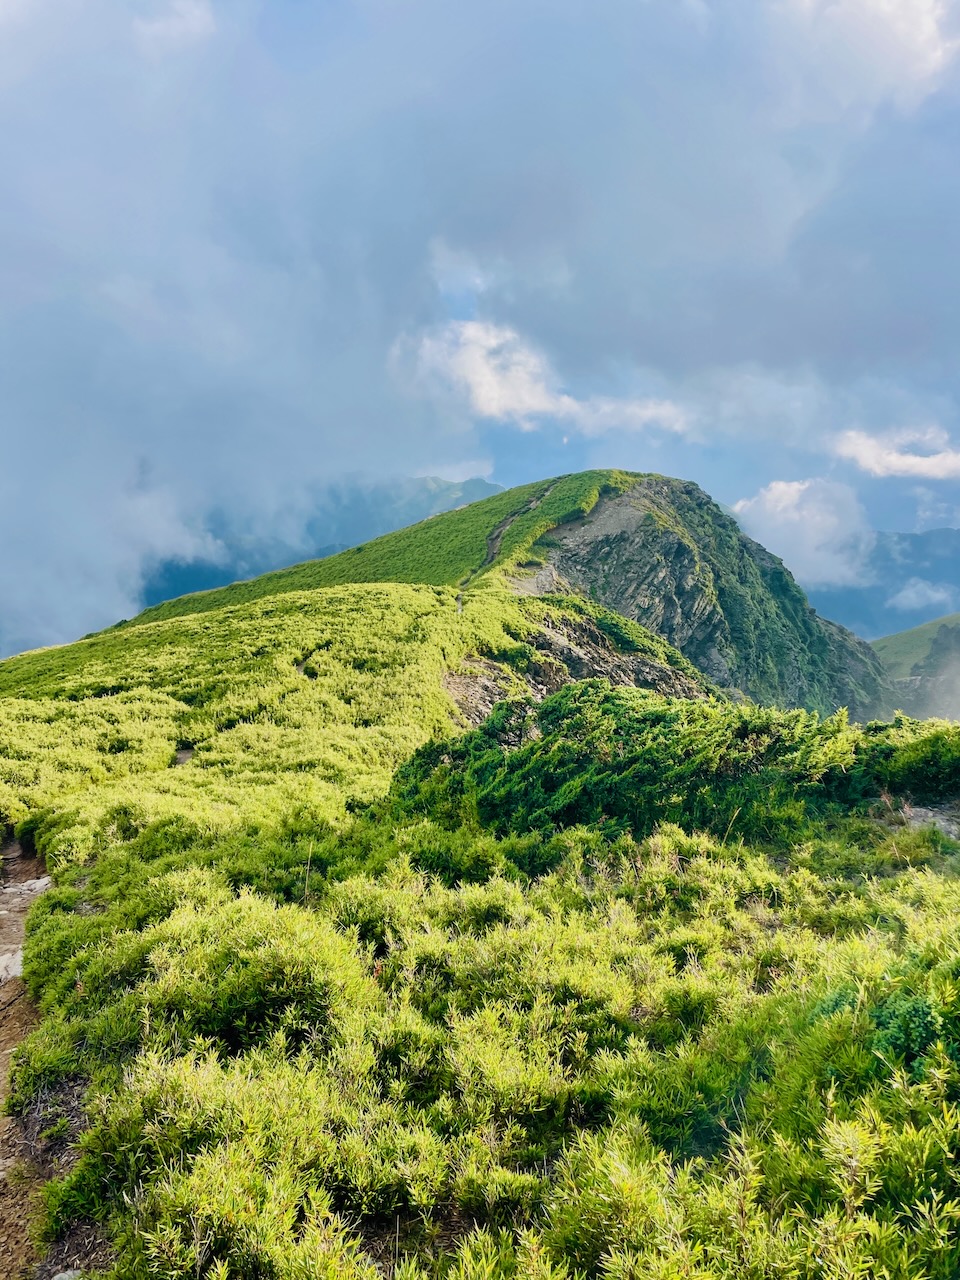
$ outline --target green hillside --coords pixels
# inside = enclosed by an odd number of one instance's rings
[[[805,706],[828,714],[842,705],[864,720],[889,711],[894,702],[881,664],[871,648],[843,629],[818,618],[783,563],[743,535],[736,522],[695,485],[659,476],[597,470],[512,489],[385,536],[350,551],[212,591],[186,596],[149,609],[135,620],[138,624],[184,616],[292,592],[363,582],[409,582],[461,588],[485,578],[523,583],[538,566],[556,566],[560,575],[547,592],[579,591],[661,635],[717,684],[769,704]]]
[[[667,556],[675,566],[663,630],[688,610],[761,672],[763,626],[813,628],[803,671],[840,676],[850,643],[813,621],[780,564],[723,524],[699,489],[662,478],[594,472],[512,491],[335,558],[173,603],[78,643],[0,661],[0,831],[44,852],[55,884],[31,909],[23,974],[41,1021],[14,1055],[11,1104],[26,1149],[49,1171],[36,1229],[55,1249],[44,1275],[87,1246],[97,1280],[762,1280],[949,1280],[960,1272],[960,842],[952,838],[960,793],[960,728],[943,722],[870,724],[731,698],[663,638],[610,608],[609,557]],[[394,581],[339,581],[356,561]],[[912,803],[937,806],[938,826],[917,821]],[[657,512],[633,505],[656,488]]]
[[[709,687],[686,660],[661,640],[599,610],[587,618],[575,603],[521,599],[493,584],[459,593],[450,588],[384,583],[285,593],[239,604],[108,631],[71,645],[0,661],[0,830],[29,819],[35,840],[59,856],[85,856],[111,839],[120,812],[128,826],[177,815],[213,833],[255,822],[275,824],[294,807],[325,820],[342,821],[346,806],[384,792],[396,766],[429,737],[447,733],[462,717],[443,682],[448,675],[477,658],[499,679],[499,695],[529,691],[524,679],[535,672],[552,684],[570,678],[561,657],[540,650],[548,623],[551,635],[593,628],[595,661],[631,664],[642,684],[691,692]],[[174,767],[178,747],[193,753],[181,767]]]
[[[389,584],[300,593],[103,634],[70,646],[0,662],[0,826],[53,804],[50,837],[59,853],[85,854],[110,835],[112,811],[130,809],[143,821],[181,813],[212,831],[250,821],[274,821],[295,805],[335,819],[350,798],[370,798],[385,788],[396,765],[428,736],[449,729],[453,707],[441,688],[442,671],[472,647],[506,645],[504,629],[474,606],[458,614],[452,593],[424,587]],[[172,767],[177,747],[190,745],[195,754],[183,767]],[[50,751],[66,738],[70,749]]]
[[[935,715],[960,720],[960,614],[953,614],[924,625],[874,642],[874,647],[894,679],[897,704],[910,714],[921,717]]]
[[[915,665],[924,663],[930,655],[931,649],[941,627],[951,628],[960,626],[960,614],[954,614],[937,619],[914,628],[875,640],[872,645],[893,678],[902,679],[910,676]]]
[[[114,1244],[114,1280],[188,1280],[200,1276],[436,1280],[590,1277],[901,1276],[906,1280],[947,1280],[960,1266],[954,1209],[960,1136],[960,1014],[953,977],[960,962],[960,843],[870,816],[879,789],[919,789],[932,802],[960,788],[960,732],[936,725],[864,730],[806,713],[674,700],[594,681],[564,689],[537,708],[505,705],[473,735],[424,748],[399,774],[390,795],[337,829],[304,813],[220,838],[184,819],[115,825],[92,863],[60,865],[56,886],[34,909],[25,973],[45,1020],[16,1057],[13,1104],[52,1154],[77,1137],[77,1088],[89,1098],[80,1157],[46,1191],[47,1234],[97,1230]]]
[[[319,560],[311,561],[224,588],[188,596],[148,609],[135,620],[139,622],[158,620],[238,604],[281,593],[363,582],[405,582],[452,586],[461,584],[491,565],[502,565],[522,556],[542,533],[593,508],[601,492],[621,492],[636,481],[629,473],[610,471],[581,473],[511,489],[452,512],[446,512],[353,549]]]

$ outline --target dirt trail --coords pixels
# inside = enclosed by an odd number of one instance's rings
[[[551,484],[539,498],[532,499],[522,510],[508,517],[497,525],[487,538],[487,550],[485,559],[481,569],[488,567],[493,563],[499,553],[505,533],[517,519],[539,507],[546,499],[557,485]]]
[[[32,903],[50,884],[41,860],[27,855],[18,842],[8,841],[0,847],[2,858],[2,888],[0,892],[0,1109],[6,1101],[11,1054],[36,1023],[36,1014],[21,979],[25,918]],[[25,1157],[19,1127],[12,1118],[0,1114],[0,1275],[11,1280],[32,1275],[37,1258],[29,1239],[27,1225],[32,1213],[33,1201],[45,1178],[38,1166]]]
[[[485,557],[480,567],[476,572],[478,573],[493,563],[499,553],[504,534],[519,517],[527,513],[536,503],[531,503],[520,511],[505,518],[488,534],[486,541],[486,552]]]
[[[482,564],[476,569],[470,572],[460,584],[461,589],[465,590],[473,580],[494,562],[499,554],[505,534],[518,519],[539,507],[556,487],[555,483],[549,486],[538,498],[534,498],[519,510],[506,517],[496,525],[486,538],[486,552]],[[457,598],[458,612],[462,611],[462,595]]]

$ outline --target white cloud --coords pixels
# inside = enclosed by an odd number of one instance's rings
[[[910,491],[917,503],[916,520],[917,531],[960,526],[960,509],[955,502],[944,501],[941,494],[922,486],[917,486]]]
[[[170,0],[154,17],[137,19],[134,24],[137,40],[145,52],[152,54],[162,54],[205,41],[215,33],[216,22],[209,0]]]
[[[734,509],[746,531],[754,538],[782,558],[799,582],[808,587],[864,585],[867,574],[867,561],[874,542],[874,535],[855,492],[848,485],[820,478],[801,481],[773,481],[753,497],[736,502]]]
[[[567,423],[586,437],[596,437],[615,431],[643,431],[651,427],[682,434],[690,428],[687,412],[672,400],[655,397],[576,397],[563,390],[549,361],[511,328],[484,321],[455,321],[421,337],[415,345],[415,378],[421,389],[433,394],[452,394],[464,400],[475,418],[516,424],[522,431],[534,430],[543,419]]]
[[[859,430],[851,430],[843,433],[835,443],[834,450],[839,457],[852,461],[861,469],[876,477],[913,477],[940,480],[960,478],[960,451],[949,447],[949,437],[938,427],[894,433],[878,437]],[[929,452],[917,452],[908,448],[911,444],[925,448]]]
[[[958,595],[956,589],[947,584],[936,584],[917,577],[912,577],[894,594],[886,602],[887,606],[904,611],[914,611],[937,607],[948,613],[954,606]]]
[[[773,10],[783,15],[786,34],[807,46],[800,64],[806,71],[809,89],[820,87],[826,103],[869,104],[890,96],[904,106],[913,106],[931,91],[960,48],[956,26],[957,6],[954,0],[774,0]]]

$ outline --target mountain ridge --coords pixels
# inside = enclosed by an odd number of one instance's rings
[[[870,648],[845,629],[819,618],[781,560],[744,535],[735,521],[694,484],[646,473],[595,471],[562,476],[521,486],[423,521],[322,560],[305,562],[246,582],[154,606],[123,625],[142,624],[293,591],[365,581],[421,582],[464,589],[494,575],[524,592],[523,574],[547,564],[558,550],[549,539],[569,548],[572,539],[610,510],[628,514],[639,504],[643,508],[622,537],[601,538],[578,567],[560,554],[557,578],[547,593],[572,589],[629,617],[677,647],[716,684],[766,702],[807,706],[828,713],[845,704],[856,718],[870,718],[890,710],[892,693],[881,665]],[[601,562],[614,553],[624,590],[609,588],[611,575]],[[638,597],[639,583],[651,599],[645,606]]]

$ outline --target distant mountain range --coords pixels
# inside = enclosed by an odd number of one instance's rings
[[[809,589],[807,595],[817,611],[870,640],[910,629],[960,609],[960,529],[942,528],[919,533],[879,533],[863,572],[862,585]]]

